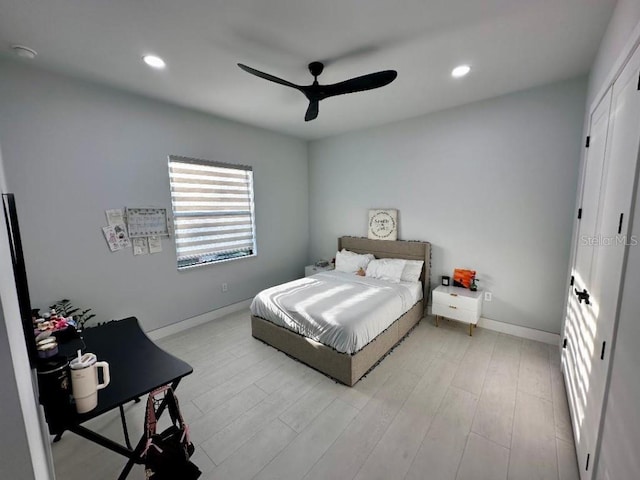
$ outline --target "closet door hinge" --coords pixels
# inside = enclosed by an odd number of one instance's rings
[[[606,345],[606,341],[603,341],[601,353],[601,360],[604,360],[605,350]]]
[[[586,142],[585,147],[588,148],[589,148],[590,144],[590,136],[587,136],[586,138]]]
[[[563,349],[566,349],[567,347],[567,338],[564,338],[563,341]]]
[[[578,213],[577,219],[578,218],[580,220],[582,216],[582,208],[579,208]]]
[[[570,286],[573,286],[574,284],[575,279],[574,276],[571,276],[570,282]]]

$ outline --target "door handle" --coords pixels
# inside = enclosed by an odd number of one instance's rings
[[[590,296],[587,290],[585,289],[581,292],[580,292],[576,289],[574,289],[575,293],[578,298],[580,304],[583,300],[584,301],[586,305],[590,305],[589,296],[590,298]]]

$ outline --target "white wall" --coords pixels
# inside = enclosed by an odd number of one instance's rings
[[[0,64],[0,135],[9,190],[16,194],[33,306],[45,307],[57,299],[70,298],[76,306],[91,307],[101,321],[136,315],[148,331],[252,297],[263,288],[301,276],[308,253],[308,178],[307,145],[303,141],[92,84],[5,61]],[[134,258],[131,250],[110,253],[100,230],[106,223],[104,209],[128,206],[170,206],[167,155],[172,154],[254,166],[258,256],[177,273],[174,243],[165,239],[162,253]],[[221,293],[221,283],[228,282],[228,292]]]
[[[618,0],[608,26],[601,43],[589,76],[589,82],[587,98],[587,107],[591,104],[607,80],[608,76],[623,48],[629,39],[630,35],[640,20],[640,1],[636,0]]]
[[[311,142],[310,147],[310,215],[311,259],[334,257],[337,237],[341,235],[367,236],[367,211],[371,208],[399,208],[399,239],[432,242],[432,287],[439,282],[440,274],[451,274],[455,267],[477,269],[481,288],[493,291],[493,301],[485,304],[483,314],[487,318],[555,333],[560,331],[581,145],[581,131],[586,89],[585,79],[575,79],[347,135]]]

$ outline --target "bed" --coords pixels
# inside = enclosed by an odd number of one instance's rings
[[[346,249],[359,254],[370,253],[377,258],[398,258],[424,261],[419,284],[394,286],[384,281],[359,277],[339,272],[326,272],[268,289],[257,295],[252,304],[252,336],[280,350],[294,358],[349,386],[353,385],[374,366],[420,321],[424,314],[424,299],[428,298],[429,284],[430,244],[426,242],[408,241],[386,241],[355,237],[340,237],[338,241],[338,250]],[[296,316],[307,316],[314,324],[314,315],[322,317],[324,337],[311,327],[302,327],[295,316],[279,315],[284,318],[279,320],[269,310],[280,308],[279,300],[286,297],[296,304]],[[353,317],[348,331],[342,332],[332,327],[332,307],[330,303],[323,305],[318,299],[326,294],[319,292],[332,292],[329,301],[343,306],[341,315],[347,312]],[[398,299],[382,304],[378,300],[382,293],[396,291]],[[370,334],[364,339],[356,334],[356,330]],[[265,302],[265,298],[276,299],[275,305]],[[354,292],[351,302],[344,292]],[[320,309],[326,309],[323,315],[318,314]],[[405,312],[391,317],[397,311]],[[315,317],[318,324],[322,319]]]

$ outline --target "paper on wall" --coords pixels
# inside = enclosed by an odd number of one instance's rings
[[[148,241],[149,253],[153,254],[156,253],[162,252],[162,248],[161,237],[159,236],[150,236],[149,238],[148,236]]]
[[[142,237],[138,238],[133,238],[133,255],[145,255],[149,254],[149,244],[146,237]]]
[[[124,224],[124,209],[109,209],[105,211],[108,223],[108,225]]]
[[[120,248],[126,248],[130,246],[130,241],[127,233],[127,229],[125,223],[118,223],[113,226]]]
[[[104,236],[112,253],[113,252],[117,251],[123,248],[119,243],[116,232],[114,226],[110,225],[102,228]]]
[[[154,235],[169,235],[169,228],[166,208],[148,207],[126,207],[126,215],[130,238],[143,237],[148,237]]]

